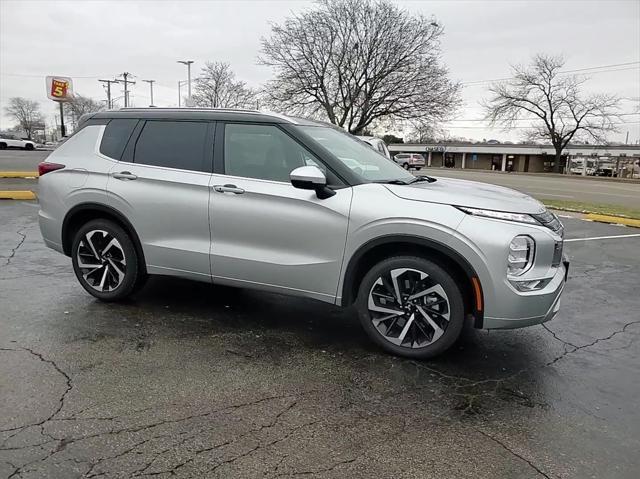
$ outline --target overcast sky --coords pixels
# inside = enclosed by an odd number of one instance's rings
[[[46,97],[44,76],[49,75],[71,76],[76,92],[101,100],[107,97],[97,78],[111,79],[125,71],[133,73],[136,81],[131,98],[135,107],[149,104],[149,87],[142,79],[155,79],[154,99],[157,106],[177,106],[177,82],[186,78],[186,67],[175,62],[181,59],[194,60],[194,75],[206,61],[228,61],[239,77],[256,87],[271,77],[270,69],[257,64],[261,37],[269,34],[271,23],[280,23],[290,13],[314,6],[312,2],[260,0],[232,1],[69,1],[0,0],[0,105],[2,113],[10,97],[21,96],[39,101],[52,124],[56,105]],[[640,63],[613,68],[605,66],[640,61],[640,0],[612,1],[565,0],[545,1],[397,1],[405,9],[435,16],[444,26],[443,59],[450,69],[451,77],[462,82],[474,82],[509,77],[509,64],[526,62],[536,51],[565,55],[568,69],[603,67],[590,72],[589,90],[617,94],[626,99],[622,104],[623,112],[636,112],[640,101]],[[458,113],[459,120],[448,124],[450,135],[481,139],[519,140],[522,130],[490,130],[479,120],[481,113],[478,101],[485,96],[487,83],[472,83],[463,89],[464,105]],[[640,114],[626,115],[620,132],[609,139],[622,142],[628,130],[633,144],[640,138]],[[0,130],[12,125],[4,114],[0,119]],[[122,96],[120,86],[114,96]]]

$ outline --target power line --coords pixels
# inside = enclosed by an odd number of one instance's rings
[[[558,73],[565,74],[587,71],[591,71],[591,73],[602,73],[616,71],[637,70],[640,66],[640,60],[635,62],[630,62],[606,65],[561,71]],[[486,83],[505,81],[513,79],[515,77],[504,77],[495,79],[479,80],[463,82],[461,84],[466,86],[471,85]],[[639,65],[639,67],[603,70],[601,69],[608,68],[623,67],[630,65]],[[597,71],[592,71],[593,70],[599,70]]]
[[[457,119],[449,120],[449,122],[484,122],[489,121],[480,117],[476,119]],[[613,116],[640,116],[640,112],[630,112],[628,113],[623,113],[608,115],[592,115],[596,117]],[[526,118],[519,118],[513,121],[535,121],[541,119],[538,117],[528,117]],[[557,117],[554,119],[567,120],[572,120],[572,118],[564,117]]]
[[[464,126],[446,125],[446,128],[453,129],[477,129],[492,130],[496,127],[486,126]],[[634,124],[640,124],[640,120],[635,122],[630,122],[612,123],[611,126],[616,126]],[[533,126],[512,126],[508,128],[508,130],[515,129],[529,129]]]

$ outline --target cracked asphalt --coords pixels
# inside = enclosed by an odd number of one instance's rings
[[[4,202],[0,204],[0,478],[120,478],[141,477],[274,478],[278,477],[355,478],[467,478],[490,477],[527,478],[636,478],[640,469],[640,414],[639,333],[640,238],[568,243],[571,273],[558,317],[546,325],[511,331],[469,331],[449,353],[431,362],[417,362],[385,355],[370,343],[350,311],[315,302],[166,278],[152,278],[145,289],[126,304],[101,304],[77,285],[69,259],[44,247],[37,226],[37,203]],[[638,231],[565,218],[569,238],[624,234]]]

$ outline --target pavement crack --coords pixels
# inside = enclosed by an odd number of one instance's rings
[[[589,343],[585,344],[581,346],[576,346],[572,345],[574,349],[567,350],[559,356],[548,362],[545,366],[550,366],[554,364],[561,359],[568,355],[584,349],[592,347],[601,342],[607,341],[618,335],[624,333],[631,326],[636,324],[640,324],[640,320],[636,320],[624,324],[622,328],[613,332],[609,335],[605,337],[596,339]]]
[[[359,458],[357,457],[354,458],[346,459],[335,463],[330,466],[325,467],[312,470],[300,471],[294,471],[290,473],[281,473],[272,477],[293,476],[299,476],[319,474],[330,472],[342,465],[353,463]]]
[[[24,226],[15,233],[20,236],[21,236],[21,238],[15,247],[10,250],[10,253],[6,260],[5,266],[9,265],[14,257],[19,248],[23,245],[26,239],[26,233],[24,233],[26,226]]]
[[[474,427],[473,429],[502,447],[505,450],[515,457],[525,462],[541,476],[547,479],[551,479],[550,477],[531,461],[515,451],[508,447],[506,444],[495,437],[485,432],[478,428]]]
[[[563,345],[572,347],[578,349],[579,347],[572,343],[568,341],[562,339],[552,330],[545,324],[544,323],[540,325],[552,335],[555,339],[563,344]]]
[[[40,426],[52,420],[64,407],[66,396],[73,387],[73,384],[70,376],[53,360],[45,358],[42,354],[37,352],[32,349],[24,347],[18,349],[0,348],[1,351],[25,351],[37,358],[42,362],[48,364],[58,373],[64,378],[66,387],[59,399],[58,404],[54,411],[46,418],[38,422],[0,430],[0,432],[8,432],[21,431],[29,427]],[[13,435],[11,435],[3,441],[3,446]]]

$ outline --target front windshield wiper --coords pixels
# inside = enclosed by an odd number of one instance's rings
[[[418,176],[408,180],[395,179],[381,180],[375,180],[371,182],[376,183],[386,184],[405,185],[414,184],[412,183],[427,181],[425,182],[431,183],[437,181],[437,179],[432,177],[426,176]]]
[[[425,181],[429,183],[432,183],[437,181],[437,179],[429,176],[423,175],[425,176],[417,176],[411,180],[407,183],[405,184],[412,184],[412,183]]]
[[[412,182],[411,180],[407,181],[398,179],[391,179],[387,180],[376,180],[372,181],[373,183],[388,184],[403,185],[407,185],[411,183]]]

